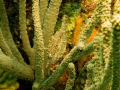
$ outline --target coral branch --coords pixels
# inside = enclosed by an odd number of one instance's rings
[[[83,50],[92,32],[94,28],[100,20],[100,16],[102,15],[102,11],[100,10],[104,7],[103,6],[101,3],[105,0],[100,0],[97,7],[96,8],[93,14],[90,19],[89,18],[84,28],[80,34],[77,41],[77,45],[81,51],[82,50]]]
[[[69,69],[69,77],[66,84],[65,90],[72,90],[72,88],[73,88],[76,75],[75,71],[75,67],[73,63],[69,63],[68,67]]]
[[[56,26],[57,19],[59,12],[59,8],[61,4],[61,1],[63,0],[51,0],[50,3],[49,8],[48,8],[46,13],[45,20],[43,27],[44,37],[45,43],[44,41],[45,48],[48,48],[49,42],[49,41],[51,38],[54,32],[55,24]]]
[[[113,57],[114,55],[113,60],[113,76],[112,89],[110,90],[119,90],[120,88],[120,0],[116,0],[113,11],[112,21],[113,25]]]
[[[41,21],[41,25],[42,27],[45,19],[47,8],[48,4],[48,0],[40,0],[40,16],[41,20],[40,23]]]
[[[0,24],[2,32],[2,33],[4,37],[4,38],[6,41],[6,42],[10,48],[12,53],[13,53],[13,54],[17,59],[19,62],[25,65],[26,65],[23,58],[22,57],[15,44],[12,38],[11,32],[10,31],[9,24],[6,11],[5,8],[5,6],[3,0],[0,0],[0,14],[1,24],[0,22],[1,26]]]
[[[97,36],[95,37],[93,42],[94,42],[93,46],[94,50],[94,56],[90,62],[88,62],[86,68],[87,66],[87,78],[85,86],[85,90],[91,90],[95,89],[96,90],[101,90],[98,88],[101,83],[101,79],[103,70],[102,52],[101,53],[102,48],[101,45],[101,41],[102,41],[100,37]]]
[[[12,59],[4,54],[3,54],[1,50],[0,51],[0,67],[4,69],[4,70],[8,70],[16,76],[20,78],[26,79],[24,78],[31,80],[35,79],[34,78],[33,70],[28,66],[25,66],[20,63],[17,61],[13,59]]]
[[[13,57],[14,57],[7,43],[6,43],[4,38],[2,34],[1,27],[0,30],[0,47],[6,55],[12,58]]]
[[[47,90],[45,89],[49,88],[57,82],[58,80],[66,70],[68,66],[68,65],[70,62],[74,62],[80,58],[92,52],[93,52],[93,46],[92,48],[93,42],[90,43],[86,45],[84,50],[83,51],[79,51],[79,48],[76,46],[71,50],[69,54],[65,57],[61,63],[49,78],[41,85],[40,90]]]
[[[103,12],[103,14],[101,18],[102,26],[101,24],[102,29],[101,27],[102,30],[101,30],[103,34],[102,38],[103,38],[102,46],[103,50],[103,56],[104,64],[105,64],[103,68],[104,68],[103,72],[104,72],[102,76],[102,81],[100,82],[102,82],[98,90],[106,90],[109,86],[111,82],[112,78],[111,79],[112,75],[112,59],[113,61],[112,56],[112,39],[113,41],[112,37],[113,39],[112,35],[113,37],[112,32],[112,24],[110,20],[111,20],[111,0],[106,0],[101,3],[105,6],[104,7],[101,11]]]
[[[43,35],[41,27],[40,19],[39,12],[39,0],[33,0],[33,14],[32,12],[33,16],[34,22],[35,33],[34,42],[35,46],[34,44],[35,48],[35,57],[36,55],[35,62],[35,78],[36,80],[33,85],[33,90],[38,90],[39,85],[40,86],[44,79],[44,44]]]
[[[48,58],[48,53],[49,41],[54,33],[54,29],[57,21],[57,19],[59,12],[59,8],[61,4],[62,0],[51,0],[49,6],[49,8],[47,10],[44,23],[43,28],[44,35],[43,33],[44,41],[45,53],[44,62],[45,66],[44,64],[44,70],[46,71],[46,66]],[[45,73],[45,78],[46,76],[46,72]]]
[[[21,38],[23,43],[24,49],[27,54],[30,61],[30,66],[31,64],[32,68],[34,68],[35,58],[34,50],[31,48],[29,38],[27,34],[26,23],[26,0],[19,0],[19,18],[20,30]]]

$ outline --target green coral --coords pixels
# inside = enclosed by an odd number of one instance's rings
[[[76,76],[75,67],[73,63],[69,63],[68,67],[69,69],[69,77],[67,81],[65,90],[72,90],[72,89],[74,85],[75,78]]]
[[[113,77],[112,90],[119,90],[120,88],[120,6],[119,8],[120,4],[120,1],[118,0],[116,0],[114,7],[113,15],[112,19],[113,29],[113,57],[114,55],[113,60]]]
[[[101,18],[101,29],[102,33],[101,40],[99,38],[95,38],[93,47],[94,49],[94,56],[92,60],[85,65],[83,70],[82,71],[85,69],[87,70],[87,78],[84,90],[107,90],[110,86],[112,82],[112,89],[110,90],[119,90],[120,88],[120,77],[119,79],[120,73],[120,61],[119,56],[120,58],[120,51],[119,53],[120,47],[119,49],[120,39],[119,41],[120,31],[119,33],[120,27],[119,28],[120,22],[119,14],[120,12],[119,5],[120,7],[120,1],[118,0],[116,2],[114,6],[113,13],[112,24],[111,21],[111,0],[105,0],[100,4],[103,5],[103,9],[100,10],[104,12],[103,13],[100,18]],[[93,64],[94,65],[93,68],[89,67],[90,66]],[[93,72],[93,73],[90,72],[94,71]],[[79,80],[81,79],[79,78],[78,78]],[[113,22],[113,27],[112,25]],[[82,74],[81,72],[80,74]]]
[[[46,65],[48,58],[48,54],[47,50],[49,49],[48,44],[49,46],[49,41],[52,36],[54,30],[53,30],[55,25],[59,9],[58,9],[61,3],[61,0],[50,0],[49,6],[47,10],[46,15],[46,16],[42,18],[45,19],[46,23],[47,24],[41,25],[40,21],[39,10],[39,0],[33,0],[33,8],[32,6],[35,32],[34,37],[35,35],[34,42],[34,46],[30,48],[36,52],[32,54],[33,55],[35,55],[35,59],[31,59],[31,60],[36,61],[35,68],[35,69],[31,67],[31,63],[30,62],[30,66],[24,62],[24,60],[21,56],[21,55],[15,46],[14,42],[10,33],[6,10],[5,11],[3,0],[0,0],[0,17],[1,21],[0,26],[1,26],[0,33],[0,49],[1,47],[0,54],[0,67],[7,71],[8,70],[20,78],[29,78],[31,81],[34,80],[33,86],[33,90],[46,90],[52,87],[59,79],[67,69],[67,68],[71,68],[68,81],[66,88],[68,89],[70,84],[70,90],[74,84],[71,80],[75,79],[75,68],[69,67],[70,63],[72,62],[72,63],[85,56],[94,51],[94,56],[92,60],[85,65],[83,69],[80,73],[83,78],[80,82],[85,86],[84,90],[106,90],[111,84],[112,82],[112,90],[119,90],[120,82],[120,77],[119,79],[120,73],[119,74],[120,66],[120,62],[119,57],[120,51],[119,47],[120,41],[119,33],[120,35],[120,14],[119,12],[120,0],[116,0],[116,4],[114,5],[113,14],[113,21],[111,22],[112,13],[110,12],[112,11],[111,4],[112,0],[99,0],[99,2],[93,15],[88,19],[86,24],[78,39],[78,41],[77,46],[73,47],[69,53],[64,58],[61,63],[55,70],[50,77],[47,77],[47,70]],[[90,36],[94,28],[101,19],[101,28],[102,34],[101,38],[99,37],[94,38],[94,41],[88,44],[87,43],[88,39]],[[12,80],[14,81],[14,77],[11,76],[13,75],[6,76],[10,73],[8,72],[4,72],[1,70],[0,78],[0,82],[9,85]],[[70,23],[72,23],[72,28],[69,29],[73,29],[73,24],[74,18],[72,18],[76,16],[72,15],[71,17],[72,13],[66,11],[69,17]],[[24,37],[28,33],[23,32],[22,36]],[[30,50],[28,48],[28,54],[26,55],[30,56],[31,54],[29,54]],[[45,0],[40,0],[41,3],[45,2]],[[71,7],[72,9],[72,5],[68,5],[67,8]],[[22,41],[27,41],[25,37],[21,39],[25,39]],[[21,25],[26,23],[25,19],[23,24],[22,22]],[[63,25],[63,29],[67,26]],[[46,38],[46,41],[43,40],[43,38]],[[47,32],[45,34],[41,31]],[[25,13],[24,9],[23,8],[23,13]],[[42,61],[45,59],[47,61]],[[79,89],[79,85],[77,84],[77,85]],[[41,10],[42,12],[42,8],[40,8]],[[46,47],[43,45],[47,45]],[[78,80],[80,77],[76,81],[80,81]],[[51,9],[54,8],[55,10]],[[26,43],[24,46],[27,45]],[[87,75],[84,77],[82,76]],[[25,5],[25,0],[24,3]],[[22,18],[22,13],[21,16]],[[113,23],[113,28],[112,26]],[[51,33],[48,32],[53,32]],[[7,81],[10,80],[9,82]]]

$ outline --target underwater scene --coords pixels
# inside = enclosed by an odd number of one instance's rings
[[[120,90],[120,0],[0,0],[0,90]]]

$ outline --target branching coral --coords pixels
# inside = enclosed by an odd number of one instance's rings
[[[83,70],[86,69],[87,73],[87,78],[84,90],[107,90],[108,86],[109,88],[112,80],[112,90],[119,90],[119,81],[120,83],[118,76],[119,78],[119,58],[115,58],[119,56],[119,54],[114,54],[117,52],[116,50],[116,45],[118,45],[119,41],[118,39],[116,44],[116,38],[118,34],[117,35],[115,34],[116,30],[116,26],[120,27],[119,26],[119,19],[117,20],[117,24],[115,18],[111,19],[111,15],[112,17],[111,10],[111,0],[103,0],[102,4],[100,5],[103,5],[103,9],[100,9],[104,12],[103,13],[101,16],[101,20],[102,26],[101,24],[102,37],[102,41],[97,40],[97,43],[95,40],[93,47],[95,48],[94,53],[94,55],[93,60],[86,64]],[[115,10],[113,8],[113,17],[117,17],[114,15],[118,15],[119,11],[118,10],[119,9]],[[117,0],[114,6],[114,8],[119,7],[116,5],[119,5],[119,0]],[[113,28],[112,25],[111,21],[112,19],[113,24]],[[114,14],[116,11],[117,11],[117,14]],[[117,49],[119,52],[119,48],[117,48]],[[91,67],[89,66],[94,65]],[[117,33],[119,33],[118,30]],[[90,73],[93,72],[92,74]],[[113,81],[112,79],[113,76]],[[115,22],[116,24],[114,24]],[[116,62],[117,60],[117,64]],[[113,70],[112,68],[113,66]],[[78,79],[80,79],[79,77]],[[116,79],[117,77],[117,81]],[[90,71],[92,72],[89,72]]]
[[[32,81],[33,83],[32,89],[35,90],[41,90],[54,89],[53,85],[55,84],[68,68],[69,70],[69,78],[68,78],[65,90],[72,90],[73,86],[75,87],[75,84],[74,84],[76,76],[75,67],[73,63],[84,56],[94,51],[94,56],[92,60],[85,65],[83,69],[80,73],[80,76],[82,76],[86,75],[86,79],[84,82],[84,78],[82,83],[85,84],[84,90],[107,90],[107,89],[111,84],[112,82],[112,90],[119,90],[120,83],[119,74],[120,74],[119,70],[119,64],[120,66],[119,59],[119,38],[120,20],[119,15],[120,11],[119,7],[120,1],[116,0],[113,10],[111,7],[111,0],[102,0],[98,1],[98,4],[92,16],[88,19],[86,24],[84,28],[80,34],[78,38],[77,45],[73,47],[71,51],[66,55],[60,64],[50,76],[48,78],[48,72],[47,70],[51,64],[52,64],[59,60],[63,54],[62,47],[65,51],[66,45],[66,34],[65,32],[67,24],[67,16],[65,15],[63,16],[62,23],[60,30],[54,34],[54,30],[59,12],[59,8],[61,4],[62,0],[33,0],[32,7],[32,12],[34,24],[34,42],[33,47],[31,47],[26,29],[26,0],[19,0],[19,21],[20,27],[21,37],[25,51],[26,52],[30,62],[30,65],[26,63],[17,48],[14,42],[9,28],[9,24],[4,3],[3,0],[0,0],[0,56],[0,66],[3,70],[11,72],[14,75],[19,78],[24,79],[28,79]],[[87,44],[87,42],[94,28],[97,24],[97,23],[101,21],[101,29],[102,37],[95,37],[93,42]],[[78,84],[77,82],[76,89],[80,90],[77,88],[79,87],[79,83]],[[80,77],[79,76],[77,80],[79,82]]]

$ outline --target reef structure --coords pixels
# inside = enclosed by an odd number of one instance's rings
[[[24,79],[28,79],[33,82],[32,90],[41,90],[54,89],[53,85],[55,84],[68,68],[69,70],[69,77],[66,84],[65,90],[72,90],[73,87],[75,87],[79,86],[79,83],[75,84],[75,81],[79,81],[80,77],[76,77],[74,62],[83,57],[93,52],[94,56],[92,60],[87,63],[86,64],[80,73],[80,75],[85,73],[83,72],[87,70],[86,74],[87,76],[84,87],[84,90],[107,90],[110,86],[111,84],[111,89],[114,90],[119,90],[120,86],[120,80],[119,78],[120,74],[119,69],[120,71],[120,63],[119,56],[120,52],[119,46],[120,40],[119,36],[120,22],[120,1],[116,0],[114,6],[113,4],[113,9],[111,6],[112,0],[99,0],[95,10],[91,17],[91,18],[88,19],[86,24],[84,28],[80,34],[77,41],[77,45],[72,48],[70,52],[66,55],[60,64],[48,78],[47,64],[49,67],[50,65],[49,60],[51,60],[51,64],[55,63],[62,55],[65,52],[61,49],[66,47],[66,36],[67,16],[65,15],[63,16],[62,23],[60,30],[54,34],[54,30],[59,12],[59,10],[62,0],[50,0],[50,2],[47,0],[33,0],[32,7],[32,13],[34,24],[34,38],[33,43],[34,41],[33,48],[30,44],[30,43],[26,28],[26,0],[19,0],[19,23],[20,27],[21,37],[25,51],[27,54],[30,64],[27,64],[24,60],[17,48],[12,37],[9,27],[10,29],[9,24],[5,7],[3,0],[0,0],[0,28],[1,36],[0,34],[1,39],[0,44],[0,66],[3,70],[11,72],[14,75],[18,78]],[[87,43],[87,42],[92,33],[94,28],[98,24],[96,23],[101,22],[101,35],[95,36],[93,42]],[[59,33],[58,37],[55,35]],[[59,52],[55,51],[57,49]],[[52,42],[52,41],[56,41],[53,43]],[[58,42],[58,44],[55,43],[56,42]],[[58,38],[59,42],[57,41]],[[59,56],[58,54],[60,54],[60,57]],[[54,49],[55,46],[56,49]],[[56,52],[54,53],[51,52]]]

